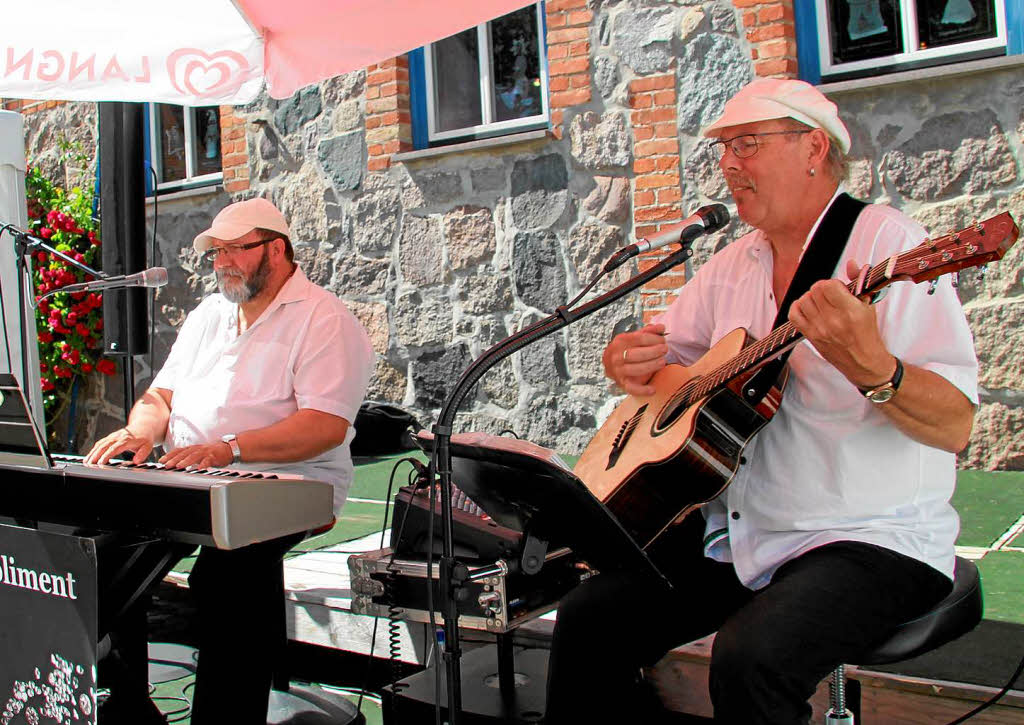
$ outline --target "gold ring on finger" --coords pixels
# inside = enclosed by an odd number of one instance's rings
[[[628,348],[623,350],[623,362],[628,362],[628,354],[629,350]]]

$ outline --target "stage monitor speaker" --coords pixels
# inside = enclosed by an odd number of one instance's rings
[[[99,106],[100,166],[100,208],[102,251],[102,269],[108,275],[132,274],[143,270],[146,266],[144,121],[143,105],[139,103],[101,102]],[[144,288],[111,289],[104,292],[104,355],[147,355],[150,348],[147,301],[148,290]]]

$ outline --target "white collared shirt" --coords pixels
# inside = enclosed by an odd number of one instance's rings
[[[273,300],[251,327],[238,335],[238,306],[217,293],[209,296],[186,318],[165,364],[151,385],[174,391],[165,449],[219,441],[222,435],[267,427],[302,409],[314,409],[346,419],[350,424],[344,443],[312,459],[293,463],[264,463],[245,461],[232,467],[248,470],[273,470],[330,482],[335,487],[334,510],[339,513],[351,484],[353,471],[349,445],[355,433],[354,422],[373,368],[374,354],[363,326],[337,297],[310,282],[298,267]]]
[[[810,549],[835,541],[848,540],[877,544],[917,559],[952,577],[959,518],[949,502],[955,486],[955,455],[917,442],[901,432],[806,340],[796,346],[789,360],[791,372],[780,410],[745,449],[746,461],[722,496],[705,506],[710,557],[734,563],[739,579],[752,590],[766,585],[779,565]],[[654,321],[666,324],[669,361],[690,365],[728,333],[742,327],[759,339],[771,330],[778,307],[773,295],[773,254],[769,240],[758,229],[713,256],[683,288],[671,308]],[[948,275],[929,296],[928,285],[897,281],[875,307],[882,338],[890,352],[905,362],[941,374],[977,405],[977,366],[972,335]],[[836,270],[845,278],[846,259],[873,264],[920,243],[927,234],[917,223],[890,207],[870,204],[860,215]]]

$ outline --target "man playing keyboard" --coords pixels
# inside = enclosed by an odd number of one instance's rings
[[[127,425],[98,441],[85,458],[90,465],[129,455],[139,464],[161,443],[166,451],[159,461],[170,468],[230,468],[290,473],[333,483],[335,516],[341,511],[354,473],[348,446],[355,433],[352,424],[364,396],[373,365],[373,353],[365,329],[337,297],[309,281],[294,261],[289,228],[281,212],[268,200],[257,198],[228,205],[216,216],[210,229],[197,236],[192,245],[215,270],[220,294],[209,295],[186,319],[163,367],[131,411]],[[199,609],[199,658],[191,721],[193,725],[265,723],[274,664],[286,641],[281,558],[298,539],[290,537],[228,551],[203,546],[188,581]],[[113,690],[102,721],[140,723],[164,721],[148,698]]]

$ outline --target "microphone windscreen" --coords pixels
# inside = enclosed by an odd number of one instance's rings
[[[719,203],[703,207],[701,215],[705,222],[706,232],[713,232],[722,228],[728,224],[731,218],[727,208],[724,204]]]
[[[143,272],[143,278],[144,286],[150,288],[157,288],[166,285],[168,281],[168,273],[166,268],[162,267],[154,267],[148,269]]]

